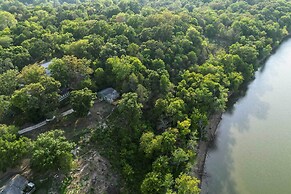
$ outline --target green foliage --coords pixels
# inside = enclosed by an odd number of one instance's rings
[[[134,57],[126,56],[120,58],[116,57],[112,58],[108,58],[106,62],[107,66],[110,67],[112,74],[113,77],[116,82],[116,86],[124,92],[132,91],[132,92],[136,90],[137,89],[137,85],[143,81],[143,77],[142,75],[146,69],[146,68],[141,62],[138,58]]]
[[[59,59],[54,59],[50,65],[49,66],[52,76],[62,84],[62,87],[68,87],[74,89],[78,89],[82,88],[82,84],[85,80],[90,79],[89,75],[94,71],[89,67],[90,61],[84,58],[83,59],[79,59],[73,56],[64,56],[63,58]]]
[[[17,21],[14,16],[14,15],[6,11],[0,11],[0,30],[4,30],[7,27],[12,27],[16,25]]]
[[[19,78],[22,83],[25,84],[37,83],[40,82],[41,78],[46,75],[45,72],[45,68],[36,64],[31,65],[27,66],[24,67],[19,75]]]
[[[193,72],[186,71],[183,75],[183,79],[178,85],[178,96],[184,100],[187,104],[193,107],[199,107],[199,109],[206,112],[210,112],[215,111],[224,110],[227,100],[227,94],[228,90],[222,85],[218,82],[219,78],[217,78],[215,74],[208,74],[204,76],[201,74]]]
[[[90,90],[87,88],[85,88],[81,90],[76,90],[71,92],[70,97],[70,102],[73,108],[79,116],[85,116],[87,115],[89,110],[93,105],[96,98],[96,93],[94,93]]]
[[[177,97],[178,98],[162,99],[161,98],[156,101],[155,108],[156,113],[163,119],[169,120],[173,122],[171,123],[176,123],[177,121],[185,119],[186,115],[184,113],[186,108],[185,103],[183,100]],[[164,115],[164,118],[163,117]]]
[[[120,114],[120,117],[125,120],[123,121],[125,122],[124,125],[133,127],[134,126],[138,123],[141,118],[142,112],[142,104],[138,102],[138,95],[135,93],[125,93],[124,95],[123,93],[121,100],[118,102],[117,109]]]
[[[197,141],[204,137],[208,117],[215,112],[224,110],[230,95],[239,91],[242,85],[254,78],[254,73],[261,63],[291,30],[291,5],[287,0],[275,1],[249,0],[245,1],[200,0],[170,1],[162,0],[154,1],[134,0],[116,1],[30,0],[16,0],[12,1],[0,1],[0,79],[1,121],[20,123],[19,120],[37,121],[58,107],[59,87],[72,89],[71,104],[80,116],[86,115],[96,95],[91,90],[100,90],[107,87],[112,87],[124,94],[109,118],[108,128],[98,133],[107,137],[102,141],[108,150],[108,155],[116,155],[117,166],[126,182],[125,193],[198,193],[198,181],[185,174],[194,160]],[[42,61],[51,61],[50,69],[51,77],[47,76],[44,68],[37,65]]]
[[[167,193],[171,192],[172,189],[171,188],[173,184],[173,178],[171,174],[169,173],[164,175],[158,172],[154,171],[153,172],[149,172],[146,176],[141,185],[141,193],[146,194],[156,194]]]
[[[2,122],[4,121],[6,116],[8,116],[8,111],[10,110],[11,106],[10,102],[10,98],[6,96],[2,95],[0,95],[0,121]]]
[[[39,135],[33,144],[33,152],[31,160],[32,167],[37,170],[40,171],[58,170],[62,170],[66,172],[71,168],[72,160],[72,156],[71,151],[75,144],[68,142],[64,136],[64,132],[60,130],[53,130]]]
[[[22,46],[27,49],[33,59],[38,60],[38,61],[43,59],[47,60],[47,59],[51,58],[51,50],[50,45],[49,43],[37,38],[33,37],[33,38],[25,40],[21,43],[21,47]]]
[[[1,82],[0,89],[0,95],[5,95],[9,96],[10,95],[16,90],[19,85],[18,78],[17,79],[18,71],[14,70],[9,70],[4,73],[0,75],[0,84]]]
[[[2,73],[9,69],[17,68],[20,70],[25,66],[29,64],[31,60],[31,56],[27,49],[21,46],[10,46],[10,47],[2,49],[0,49],[1,50],[0,54],[1,58],[0,60],[1,64],[0,72],[2,72]]]
[[[185,136],[189,134],[190,134],[191,130],[190,131],[191,121],[190,119],[187,119],[181,122],[179,121],[178,120],[177,127],[179,130],[179,134],[180,132],[181,136]]]
[[[25,137],[18,137],[17,132],[18,131],[16,127],[12,126],[0,125],[0,155],[1,159],[0,164],[0,171],[5,171],[8,167],[13,167],[19,163],[21,159],[23,159],[30,151],[31,143],[29,139]]]
[[[32,121],[36,121],[43,117],[48,113],[53,111],[57,108],[59,101],[59,96],[58,92],[60,85],[60,83],[52,78],[51,77],[43,76],[39,78],[38,74],[33,74],[32,78],[35,79],[34,75],[36,75],[37,79],[40,79],[38,83],[33,83],[26,85],[22,88],[20,90],[16,90],[13,94],[11,98],[11,104],[21,110],[24,114],[26,116]]]
[[[170,165],[170,158],[166,156],[162,156],[158,157],[152,164],[152,167],[154,171],[159,172],[163,174],[167,174],[170,173],[171,170]]]
[[[141,148],[145,153],[147,156],[151,156],[155,150],[161,149],[160,148],[162,139],[161,136],[155,137],[154,133],[152,132],[146,132],[148,133],[143,133],[142,137],[141,135],[140,145],[141,143]]]
[[[168,154],[172,152],[174,150],[177,139],[178,130],[174,128],[171,128],[169,129],[161,134],[162,135],[154,135],[154,133],[152,132],[147,132],[142,134],[140,141],[140,146],[143,151],[144,151],[147,157],[152,157],[154,153],[155,155],[164,154]]]
[[[5,48],[9,47],[13,41],[13,40],[10,36],[6,35],[4,35],[0,37],[0,45]]]
[[[177,178],[176,177],[175,184],[176,182],[175,186],[177,190],[177,194],[196,194],[200,193],[199,184],[199,180],[183,173]]]
[[[189,158],[189,154],[182,149],[183,148],[179,148],[175,150],[174,150],[172,154],[173,160],[174,165],[178,166],[182,166],[186,164],[188,162]]]
[[[85,57],[89,58],[87,49],[89,46],[89,41],[86,39],[82,39],[67,45],[65,45],[63,46],[65,54],[69,55],[73,55],[79,58]]]
[[[162,193],[162,181],[159,173],[153,172],[147,174],[141,186],[141,192],[145,194],[155,194]]]

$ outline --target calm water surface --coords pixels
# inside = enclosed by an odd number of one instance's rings
[[[212,148],[210,149],[205,168],[206,174],[202,187],[203,193],[216,194],[291,194],[291,39],[282,44],[275,54],[268,59],[263,69],[256,74],[256,79],[249,86],[246,95],[237,102],[232,109],[224,114],[217,132],[217,138]]]

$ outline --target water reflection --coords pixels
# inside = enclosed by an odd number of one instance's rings
[[[222,139],[215,138],[213,145],[210,148],[208,158],[206,164],[207,169],[206,176],[203,181],[203,193],[212,193],[208,189],[208,185],[212,185],[215,186],[210,189],[218,193],[237,193],[236,188],[236,184],[231,177],[231,171],[234,170],[233,162],[233,158],[231,156],[232,149],[231,148],[235,143],[235,139],[231,135],[231,133],[225,133]],[[230,128],[230,124],[226,126],[223,122],[219,128],[223,127],[228,132]],[[221,154],[216,154],[219,153],[218,149],[222,149],[226,151]],[[219,131],[217,135],[220,136],[221,131]],[[219,171],[222,167],[225,171]],[[218,174],[219,172],[219,176],[214,176]],[[218,160],[220,162],[214,162]]]
[[[290,176],[286,171],[291,172],[291,163],[289,166],[287,161],[291,161],[291,143],[289,140],[291,137],[288,116],[290,112],[291,85],[290,83],[291,79],[291,39],[281,46],[279,50],[271,57],[267,61],[265,67],[257,72],[256,78],[249,86],[243,96],[235,104],[231,106],[224,115],[218,129],[216,138],[210,148],[206,163],[206,176],[203,181],[202,189],[204,194],[226,194],[249,193],[274,193],[274,189],[278,193],[290,193],[291,188],[291,184],[286,184],[277,177],[274,181],[273,174],[284,176],[286,180],[290,180]],[[286,159],[277,159],[283,155]],[[278,188],[279,184],[282,187]]]
[[[247,130],[250,130],[250,124],[252,119],[255,118],[260,120],[264,120],[267,118],[268,112],[270,105],[260,97],[265,94],[265,91],[272,91],[272,86],[267,83],[263,84],[263,87],[257,87],[261,84],[260,73],[257,73],[257,78],[250,86],[245,94],[246,95],[230,108],[227,111],[223,116],[222,120],[219,126],[217,133],[217,137],[214,142],[211,146],[209,152],[208,158],[206,164],[207,171],[206,178],[204,182],[204,188],[203,193],[213,193],[206,190],[207,185],[215,185],[210,189],[216,193],[233,194],[238,193],[235,180],[231,175],[231,172],[234,171],[233,148],[236,144],[236,140],[231,131],[232,128],[236,128],[241,133]],[[219,174],[219,176],[215,175]]]

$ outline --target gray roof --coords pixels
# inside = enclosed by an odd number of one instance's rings
[[[48,67],[51,63],[53,61],[51,61],[47,62],[39,65],[43,67],[44,67],[47,75],[51,75],[51,73],[49,69],[48,68]]]
[[[22,190],[18,189],[20,188],[14,187],[5,187],[3,191],[2,190],[1,194],[23,194]]]
[[[107,88],[105,89],[104,89],[97,93],[102,96],[106,96],[113,93],[118,92],[112,88]]]
[[[102,90],[99,92],[98,93],[99,96],[107,101],[111,103],[118,98],[119,98],[120,95],[115,89],[111,88],[107,88],[103,90]]]
[[[12,177],[8,183],[2,188],[0,189],[0,193],[3,194],[22,194],[22,192],[25,188],[28,182],[28,180],[24,177],[18,174],[16,176]]]

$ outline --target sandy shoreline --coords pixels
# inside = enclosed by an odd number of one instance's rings
[[[200,141],[198,144],[198,148],[197,161],[194,168],[194,176],[198,178],[200,181],[200,187],[201,185],[203,180],[204,168],[205,162],[207,155],[208,149],[211,142],[215,136],[216,131],[221,120],[222,116],[222,111],[211,116],[209,120],[208,124],[206,127],[207,134],[206,135],[206,140],[204,141]]]

